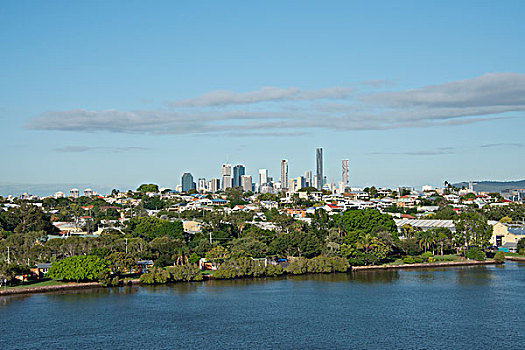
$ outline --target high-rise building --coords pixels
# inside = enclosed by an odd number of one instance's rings
[[[250,175],[242,175],[241,178],[241,186],[244,192],[252,191],[252,176]]]
[[[84,189],[84,196],[89,197],[94,195],[94,193],[92,189],[88,188],[86,189]]]
[[[259,182],[260,186],[261,186],[268,183],[268,170],[266,169],[259,169]]]
[[[288,161],[285,159],[284,158],[281,162],[281,189],[287,189],[288,183]]]
[[[195,184],[193,181],[193,177],[191,173],[184,173],[182,177],[182,182],[181,180],[182,188],[182,192],[187,192],[191,189],[195,189]]]
[[[343,186],[347,186],[349,183],[349,160],[347,159],[343,159],[342,162],[342,180]]]
[[[296,191],[302,188],[306,187],[306,182],[305,178],[306,177],[300,176],[296,178],[295,187],[295,189]]]
[[[305,187],[312,187],[313,185],[312,175],[312,171],[306,171],[305,174]]]
[[[222,174],[223,178],[222,183],[222,189],[224,190],[227,188],[231,188],[232,186],[232,168],[231,164],[223,164],[222,167]]]
[[[206,185],[206,181],[205,178],[199,178],[198,181],[197,186],[197,190],[200,192],[205,192],[207,189]]]
[[[242,187],[241,179],[244,174],[245,176],[245,167],[242,165],[236,165],[233,169],[233,176],[232,183],[232,187]]]
[[[322,190],[324,176],[323,175],[323,149],[321,148],[317,148],[316,151],[316,170],[317,180],[316,187],[318,190]]]
[[[294,179],[289,179],[288,183],[288,187],[287,187],[289,192],[293,193],[296,192],[297,188],[296,187],[296,180]]]
[[[219,178],[215,178],[211,180],[210,189],[212,193],[215,193],[220,190],[220,180]]]

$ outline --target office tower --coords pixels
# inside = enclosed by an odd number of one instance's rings
[[[317,148],[316,151],[316,170],[317,180],[316,187],[318,190],[322,190],[324,176],[323,175],[323,149],[321,148]]]
[[[261,186],[268,183],[268,170],[266,169],[259,169],[259,182],[260,186]]]
[[[94,193],[92,189],[88,188],[86,189],[84,189],[84,196],[88,197],[93,196]]]
[[[295,179],[289,179],[288,184],[288,191],[293,193],[296,192],[296,183]]]
[[[193,181],[193,177],[191,173],[184,173],[182,177],[182,182],[181,180],[182,188],[182,192],[186,192],[186,193],[191,189],[195,189],[195,184]]]
[[[79,190],[75,188],[74,188],[70,190],[70,197],[74,198],[78,198],[79,196]]]
[[[306,187],[306,182],[305,177],[301,176],[299,176],[298,178],[297,176],[295,190],[298,190],[302,188]]]
[[[349,160],[347,159],[343,159],[342,162],[342,180],[343,186],[347,186],[349,183]]]
[[[219,178],[215,178],[211,180],[211,182],[210,189],[212,193],[215,193],[220,190],[220,180]]]
[[[206,185],[206,181],[205,178],[200,178],[198,179],[197,190],[200,192],[205,192],[207,189]]]
[[[250,175],[242,175],[241,178],[241,186],[243,190],[243,191],[247,192],[248,191],[252,191],[252,176]]]
[[[311,187],[313,186],[312,177],[312,171],[306,171],[305,174],[305,187]]]
[[[222,167],[222,174],[223,178],[222,183],[222,189],[224,190],[227,188],[231,188],[232,186],[232,176],[231,178],[232,172],[232,168],[231,164],[223,164]]]
[[[236,165],[233,169],[233,176],[232,183],[232,187],[240,187],[242,186],[241,181],[242,176],[245,175],[245,167],[242,165]]]
[[[288,161],[285,159],[284,158],[281,162],[281,189],[287,189],[288,183]]]

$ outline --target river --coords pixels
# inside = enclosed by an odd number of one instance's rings
[[[503,266],[480,266],[447,268],[357,272],[345,274],[311,275],[279,278],[197,282],[150,287],[127,287],[5,297],[0,297],[0,349],[121,349],[187,349],[240,348],[313,349],[328,348],[343,349],[522,349],[525,345],[525,264],[508,262]]]

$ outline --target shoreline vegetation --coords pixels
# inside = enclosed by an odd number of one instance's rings
[[[438,193],[413,193],[412,200],[423,206],[435,207],[435,213],[418,216],[416,207],[411,211],[395,212],[401,216],[433,220],[430,226],[419,225],[417,220],[396,222],[388,208],[347,208],[349,199],[307,188],[301,199],[296,192],[291,203],[284,194],[254,194],[238,188],[228,189],[219,194],[176,193],[160,191],[153,183],[123,194],[116,191],[107,197],[85,196],[77,198],[47,198],[37,201],[25,199],[0,199],[0,279],[4,288],[1,294],[94,287],[122,286],[137,278],[139,284],[150,285],[209,279],[228,279],[328,273],[383,269],[478,265],[472,261],[505,261],[505,254],[494,240],[496,233],[488,219],[499,219],[506,230],[513,229],[509,225],[525,215],[525,205],[517,204],[503,208],[466,208],[458,214],[445,197]],[[525,237],[513,249],[523,257],[525,249]],[[399,199],[406,199],[411,192],[399,193]],[[475,194],[465,195],[464,201],[475,198]],[[374,189],[368,196],[379,199]]]
[[[308,262],[299,263],[294,269],[295,273],[287,271],[281,268],[280,273],[278,268],[272,267],[278,270],[272,274],[255,274],[239,276],[228,275],[224,273],[218,278],[213,275],[200,275],[200,278],[194,279],[180,279],[176,281],[168,279],[164,282],[145,283],[138,279],[131,279],[126,281],[123,285],[146,285],[175,283],[184,281],[188,282],[219,279],[230,279],[272,277],[288,275],[294,275],[328,273],[342,273],[359,272],[376,270],[416,269],[450,267],[487,265],[497,265],[504,264],[504,262],[491,259],[483,261],[470,260],[464,261],[455,261],[424,263],[406,264],[375,265],[369,266],[348,266],[346,271],[342,270],[342,266],[339,266],[339,270],[332,267],[330,271],[326,270],[317,272],[308,270]],[[108,288],[99,282],[73,282],[65,283],[55,285],[13,288],[5,290],[0,290],[0,296],[32,294],[51,292],[101,288]],[[518,261],[525,262],[525,257],[519,257],[507,256],[506,260]],[[306,260],[315,260],[313,259],[303,259]]]

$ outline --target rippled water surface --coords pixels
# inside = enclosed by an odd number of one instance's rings
[[[272,279],[255,279],[231,281],[212,281],[156,287],[130,287],[0,298],[0,349],[36,349],[123,348],[144,349],[274,348],[299,349],[332,348],[375,349],[525,349],[525,264],[508,263],[504,266],[485,266],[438,269],[359,272],[346,274],[314,275]]]

